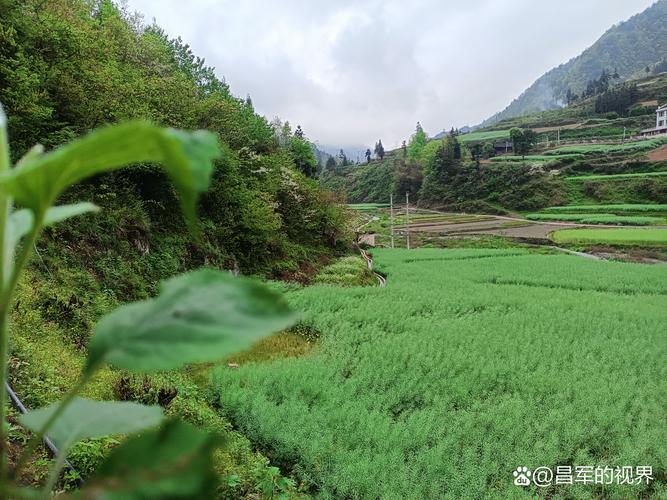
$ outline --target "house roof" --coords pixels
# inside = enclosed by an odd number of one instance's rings
[[[666,103],[661,106],[659,106],[657,110],[658,110],[658,111],[667,109],[667,103]]]

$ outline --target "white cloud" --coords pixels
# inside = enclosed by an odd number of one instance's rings
[[[310,138],[331,145],[373,144],[379,137],[387,147],[395,147],[412,132],[419,119],[429,133],[435,133],[447,127],[474,124],[500,110],[544,72],[575,56],[597,39],[611,25],[649,6],[653,0],[567,0],[558,2],[471,0],[464,2],[429,0],[336,0],[287,0],[279,2],[256,0],[128,0],[129,7],[155,19],[171,36],[180,36],[227,80],[235,95],[251,95],[256,109],[270,119],[276,115],[293,123],[300,123]]]

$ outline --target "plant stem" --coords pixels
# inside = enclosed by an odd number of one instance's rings
[[[69,404],[77,395],[90,378],[90,375],[83,375],[72,388],[68,391],[63,399],[59,403],[56,409],[47,420],[39,431],[33,434],[32,438],[28,442],[25,448],[21,454],[17,463],[13,471],[13,476],[15,479],[19,477],[20,472],[41,442],[44,436],[53,423],[60,417]]]
[[[8,307],[0,307],[0,484],[4,484],[8,465],[7,454],[8,436],[5,429],[7,397],[4,385],[7,378],[7,367],[10,331],[9,326],[9,316]],[[6,289],[5,284],[11,271],[11,251],[8,247],[10,243],[7,238],[8,222],[11,200],[5,193],[0,192],[0,297],[3,304],[9,304],[9,290]],[[7,131],[7,120],[3,109],[0,104],[0,174],[10,170],[10,161]]]
[[[1,403],[3,408],[2,416],[3,422],[5,414],[4,410],[6,403],[6,396],[4,388],[4,383],[7,379],[7,367],[9,331],[9,311],[12,297],[20,275],[29,258],[42,227],[42,217],[39,217],[34,223],[22,247],[21,251],[15,265],[3,270],[5,272],[12,270],[8,280],[3,273],[3,282],[4,286],[0,295],[0,335],[2,335],[2,344],[0,347],[0,361],[2,369],[2,399]],[[2,474],[0,477],[4,478],[7,465],[6,457],[3,457],[3,463]],[[22,466],[25,461],[22,453],[19,463]],[[4,238],[4,246],[12,243],[6,238]],[[37,443],[38,445],[44,432],[37,437]],[[6,437],[3,433],[0,438],[4,444]],[[18,469],[18,465],[14,472],[14,477],[18,477],[16,473]],[[5,221],[9,216],[5,214]],[[48,422],[49,427],[53,422]],[[3,452],[6,450],[3,446]]]
[[[71,445],[67,444],[63,444],[61,449],[60,447],[48,479],[42,490],[42,497],[48,500],[51,496],[51,492],[55,486],[60,476],[60,474],[64,466],[67,454]]]

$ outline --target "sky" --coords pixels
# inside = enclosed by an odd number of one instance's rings
[[[464,2],[448,0],[200,0],[126,0],[130,10],[141,12],[149,24],[153,19],[173,37],[180,36],[229,84],[233,93],[241,98],[250,95],[256,110],[270,120],[275,116],[301,126],[309,139],[330,147],[372,145],[380,138],[387,149],[395,147],[412,134],[418,120],[430,136],[453,126],[475,125],[505,107],[546,71],[578,55],[613,25],[647,8],[655,0],[564,0],[548,2],[532,0],[468,0]]]

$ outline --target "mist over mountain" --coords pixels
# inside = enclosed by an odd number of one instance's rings
[[[544,74],[506,108],[483,122],[480,126],[487,126],[504,119],[541,111],[563,107],[568,90],[580,95],[589,81],[595,79],[605,70],[612,72],[616,71],[622,82],[645,73],[647,66],[650,70],[667,55],[667,0],[659,0],[649,8],[626,21],[614,25],[591,46],[578,56]],[[567,30],[564,26],[563,34],[567,37]]]

